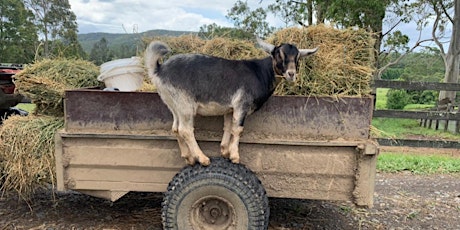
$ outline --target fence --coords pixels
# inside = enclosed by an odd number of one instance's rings
[[[391,110],[374,110],[373,117],[397,118],[420,119],[420,124],[426,126],[432,127],[431,126],[433,119],[436,123],[436,129],[439,128],[439,121],[445,121],[444,130],[449,125],[449,121],[455,121],[455,132],[458,132],[460,128],[460,109],[455,110],[455,105],[449,105],[442,109],[440,105],[434,109],[423,111],[413,111]],[[400,81],[374,80],[372,87],[376,89],[379,88],[388,88],[412,90],[434,90],[438,91],[442,90],[451,91],[460,91],[460,84],[448,83],[422,82],[408,82]],[[401,146],[420,147],[443,148],[460,148],[460,141],[436,140],[426,140],[402,139],[376,138],[380,145],[385,146]]]

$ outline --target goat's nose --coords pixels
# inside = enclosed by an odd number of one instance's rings
[[[295,72],[290,72],[292,71],[288,72],[288,74],[290,77],[294,77],[295,76]]]

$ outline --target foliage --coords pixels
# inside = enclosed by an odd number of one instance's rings
[[[400,79],[402,74],[404,71],[404,69],[396,68],[389,68],[382,74],[381,78],[385,80],[393,80]]]
[[[409,90],[408,93],[410,96],[410,103],[415,104],[435,104],[438,100],[438,94],[439,92],[432,90],[425,90],[421,91],[417,90]]]
[[[398,51],[400,50],[404,52],[408,52],[409,51],[409,47],[407,46],[409,42],[409,37],[401,32],[402,31],[397,30],[389,34],[388,35],[384,42],[384,46],[390,50]]]
[[[39,30],[41,37],[43,37],[41,55],[45,57],[57,56],[64,57],[84,57],[84,53],[82,48],[78,42],[77,33],[78,32],[75,14],[71,10],[70,5],[68,0],[25,0],[26,5],[33,10],[36,19],[35,23]]]
[[[112,60],[113,56],[113,55],[109,49],[107,40],[103,37],[99,42],[95,43],[90,53],[89,60],[91,61],[98,66],[108,61]]]
[[[222,27],[214,23],[213,24],[201,26],[198,35],[200,38],[207,39],[212,39],[218,37],[224,37],[237,39],[241,39],[250,40],[254,38],[254,34],[251,33],[242,29],[226,27]]]
[[[441,82],[444,76],[444,71],[445,67],[441,56],[438,49],[428,48],[420,52],[407,54],[404,59],[403,59],[396,65],[387,69],[382,75],[382,79],[393,80],[413,81],[434,82]],[[438,99],[438,92],[430,90],[425,90],[423,91],[408,91],[410,98],[409,103],[422,104],[434,104]],[[398,55],[394,54],[388,56],[388,62],[398,58]]]
[[[410,96],[405,89],[390,89],[387,93],[387,101],[386,105],[388,109],[397,109],[399,110],[404,109],[405,106],[411,102],[411,100]]]
[[[366,1],[348,0],[333,0],[329,1],[328,8],[326,12],[326,18],[334,21],[345,27],[356,26],[363,28],[371,27],[376,32],[375,28],[381,28],[382,22],[385,16],[386,7],[392,2],[388,0],[370,0]]]
[[[260,7],[254,10],[250,9],[247,3],[240,0],[238,0],[230,10],[228,11],[227,18],[233,21],[235,26],[238,28],[248,32],[252,34],[258,35],[260,37],[265,37],[271,33],[275,29],[272,27],[270,27],[266,19],[267,17],[267,11]]]
[[[437,155],[418,155],[399,153],[384,153],[379,155],[377,163],[377,170],[384,172],[392,172],[390,173],[405,171],[409,171],[416,174],[455,173],[460,173],[460,158],[453,157],[449,156]]]
[[[312,10],[313,5],[313,1],[309,0],[305,2],[300,1],[284,0],[275,0],[275,3],[269,5],[266,10],[272,13],[283,21],[285,27],[292,26],[298,24],[298,23],[303,24],[312,25],[313,9]],[[304,22],[308,19],[308,23]]]
[[[37,34],[37,27],[33,24],[34,17],[33,13],[25,7],[21,0],[2,0],[0,4],[0,62],[15,63],[27,63],[33,60],[35,52],[35,46],[38,39]]]

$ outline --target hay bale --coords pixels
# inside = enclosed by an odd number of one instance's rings
[[[31,99],[36,106],[34,114],[57,116],[63,116],[63,106],[64,90],[73,89],[87,87],[96,87],[101,86],[101,82],[96,79],[99,74],[99,67],[90,62],[82,60],[52,59],[45,59],[26,66],[20,73],[15,75],[15,82],[18,92]]]
[[[46,186],[50,184],[54,186],[55,182],[54,138],[56,131],[64,126],[64,119],[48,116],[12,116],[5,120],[0,129],[0,171],[2,184],[0,184],[2,192],[13,191],[26,200],[39,188]]]
[[[291,43],[300,48],[311,48],[319,46],[320,48],[316,54],[306,59],[302,59],[299,65],[299,77],[295,85],[284,81],[280,83],[275,91],[275,94],[282,95],[301,95],[308,96],[331,95],[347,95],[358,96],[367,95],[371,92],[370,85],[371,76],[374,70],[373,66],[374,58],[374,41],[370,33],[363,30],[350,29],[340,30],[323,25],[319,25],[306,28],[290,28],[278,31],[267,40],[273,44],[278,45],[282,43]]]

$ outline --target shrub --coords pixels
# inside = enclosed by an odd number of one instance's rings
[[[410,95],[408,94],[406,90],[396,89],[390,89],[387,93],[387,108],[390,109],[403,109],[406,105],[410,103],[411,99]]]
[[[418,90],[412,90],[407,92],[410,94],[412,100],[411,103],[418,104],[433,104],[437,102],[438,98],[438,92],[433,90],[426,90],[422,91]]]

